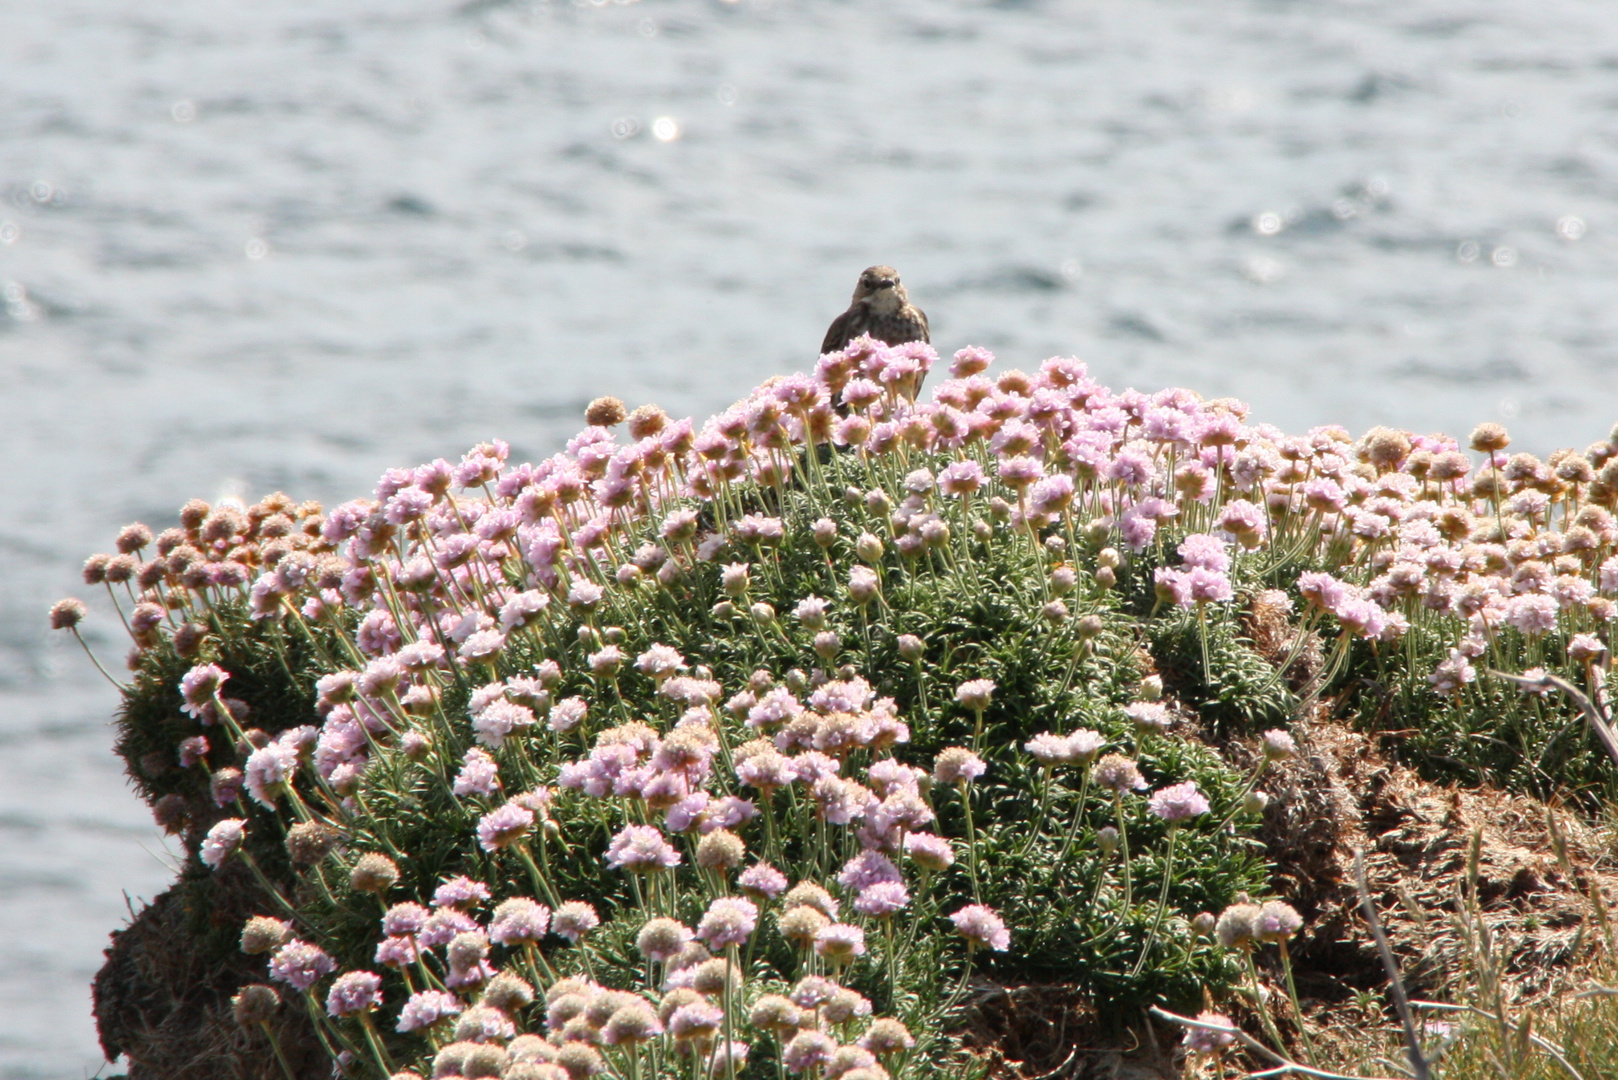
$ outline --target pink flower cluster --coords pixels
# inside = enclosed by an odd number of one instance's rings
[[[1451,440],[1376,429],[1357,441],[1333,426],[1294,436],[1248,420],[1244,404],[1179,390],[1114,392],[1094,381],[1081,362],[1053,357],[1033,372],[986,373],[987,353],[962,349],[928,402],[916,394],[938,357],[925,345],[889,346],[865,338],[820,358],[812,374],[775,379],[699,427],[647,406],[629,419],[609,409],[549,460],[513,465],[504,442],[478,444],[456,464],[443,459],[382,475],[371,497],[322,510],[277,496],[249,508],[188,503],[178,528],[155,537],[140,525],[121,533],[118,552],[86,563],[87,582],[138,586],[137,645],[194,632],[184,621],[220,599],[246,594],[258,619],[341,626],[348,610],[360,665],[320,680],[322,726],[309,761],[338,796],[351,792],[377,746],[403,746],[436,711],[447,674],[493,675],[513,642],[595,619],[619,590],[683,590],[693,574],[712,574],[745,606],[753,564],[790,539],[783,519],[750,512],[706,531],[695,505],[727,497],[738,484],[774,489],[817,465],[798,448],[830,441],[865,462],[903,459],[898,490],[858,492],[868,510],[886,517],[890,541],[861,536],[843,602],[863,608],[879,598],[884,549],[911,561],[987,523],[957,520],[949,503],[986,505],[993,519],[1018,532],[1064,524],[1144,553],[1165,526],[1195,527],[1156,576],[1163,599],[1190,608],[1231,601],[1233,557],[1269,545],[1342,567],[1299,579],[1310,611],[1363,638],[1394,641],[1419,619],[1443,628],[1454,651],[1431,676],[1439,691],[1452,694],[1476,676],[1471,661],[1501,629],[1531,640],[1562,632],[1607,636],[1618,609],[1618,443],[1539,458],[1505,453],[1506,432],[1487,424],[1472,435],[1481,467]],[[582,697],[552,700],[561,669],[482,682],[467,712],[476,739],[489,750],[543,722],[557,732],[576,728],[588,707]],[[816,732],[799,732],[792,702],[770,700],[748,720],[836,758],[844,747],[903,740],[902,723],[879,707],[819,711]],[[596,642],[587,667],[595,681],[647,677],[666,695],[704,696],[685,659],[664,645],[627,657],[615,643]],[[182,707],[206,724],[227,674],[204,663],[182,683]],[[273,793],[293,762],[279,750],[250,772],[249,793]],[[830,518],[813,530],[823,547],[846,541]],[[799,619],[824,626],[825,601],[808,598]],[[836,656],[837,634],[817,628],[816,648]],[[489,778],[473,770],[468,789],[488,795]],[[775,618],[768,605],[752,605],[756,618]]]
[[[1177,548],[1184,568],[1159,567],[1155,572],[1155,582],[1159,595],[1183,608],[1199,607],[1208,603],[1229,601],[1235,596],[1229,577],[1231,562],[1225,541],[1216,535],[1201,533],[1187,536]]]
[[[932,776],[892,756],[911,734],[895,703],[844,667],[838,627],[873,624],[893,601],[896,564],[918,571],[998,543],[1101,547],[1094,570],[1062,564],[1045,583],[1055,596],[1111,588],[1140,561],[1154,566],[1159,600],[1214,618],[1235,596],[1244,562],[1270,554],[1325,568],[1298,576],[1305,625],[1386,646],[1418,627],[1446,642],[1431,685],[1455,695],[1479,677],[1473,661],[1502,641],[1557,642],[1546,663],[1602,664],[1618,611],[1618,441],[1541,460],[1505,453],[1506,434],[1485,424],[1471,439],[1479,465],[1450,440],[1376,429],[1358,441],[1329,426],[1295,437],[1247,420],[1246,406],[1180,391],[1113,393],[1070,358],[988,377],[988,353],[962,349],[929,402],[917,394],[937,356],[924,344],[890,348],[865,338],[820,359],[813,373],[772,380],[700,427],[653,409],[602,409],[564,451],[536,464],[513,464],[501,441],[381,477],[372,496],[330,510],[275,497],[249,508],[187,504],[177,530],[126,529],[115,554],[86,563],[86,582],[121,587],[135,602],[129,629],[142,650],[168,638],[182,656],[200,656],[212,606],[241,602],[282,641],[338,636],[343,665],[315,685],[319,726],[243,734],[222,667],[200,661],[180,682],[178,708],[201,726],[223,724],[230,740],[191,733],[177,750],[187,768],[240,745],[241,769],[218,767],[211,789],[224,806],[243,788],[262,807],[360,814],[360,782],[378,755],[407,758],[477,818],[475,842],[502,861],[543,843],[551,792],[506,793],[535,780],[527,750],[538,738],[589,751],[561,766],[555,783],[620,815],[604,858],[652,894],[687,864],[746,896],[722,895],[665,958],[667,987],[694,995],[662,1018],[581,980],[544,1003],[556,1043],[617,1045],[664,1032],[735,1062],[745,1048],[715,1044],[729,971],[705,953],[749,943],[772,904],[783,935],[838,970],[866,953],[865,929],[911,908],[913,880],[950,868],[956,853],[935,828],[930,782],[969,794],[988,766],[964,747],[939,754]],[[457,1020],[456,1043],[513,1037],[511,1015],[471,998],[496,980],[497,948],[530,952],[549,935],[580,944],[600,921],[589,905],[508,898],[480,922],[492,894],[480,881],[448,879],[431,900],[389,908],[374,963],[424,976],[397,1023],[402,1032]],[[677,609],[697,595],[750,634],[812,633],[813,676],[758,674],[730,698],[706,668],[662,642],[643,645],[610,624],[651,596]],[[832,1015],[864,1015],[832,980],[815,975],[779,1007],[788,1069],[856,1072],[877,1049],[836,1045]],[[755,859],[732,830],[761,815],[771,827],[788,803],[839,843],[838,899]],[[1035,735],[1025,746],[1042,766],[1077,765],[1117,799],[1148,787],[1136,762],[1105,750],[1097,732]],[[800,484],[810,497],[865,508],[864,526],[820,517],[798,538],[793,516],[743,511],[755,494]],[[808,538],[825,554],[827,598],[763,596],[781,549]],[[271,977],[306,991],[336,968],[318,947],[290,940],[271,958]],[[1151,794],[1149,811],[1174,826],[1209,813],[1208,799],[1189,781]],[[993,910],[975,904],[950,917],[971,948],[1007,949],[1010,933]],[[378,1004],[375,974],[343,974],[326,999],[332,1015],[364,1017]],[[200,855],[216,869],[241,849],[245,821],[231,817],[207,834]],[[997,689],[990,679],[967,678],[953,699],[980,727]],[[1174,714],[1144,700],[1125,709],[1143,739],[1167,729]],[[929,643],[906,634],[897,644],[907,670],[924,671]],[[632,700],[646,719],[600,729],[600,716]],[[830,468],[871,487],[832,488]],[[1044,611],[1057,623],[1068,609],[1048,594]]]
[[[491,944],[514,948],[538,944],[552,933],[575,945],[600,923],[592,906],[573,900],[553,909],[529,897],[514,896],[496,905],[486,924],[477,918],[477,911],[492,899],[486,884],[460,875],[443,880],[435,891],[430,908],[409,900],[391,905],[381,919],[382,938],[375,950],[374,963],[387,968],[429,970],[449,988],[473,991],[488,984],[497,974],[489,959]],[[452,995],[426,990],[413,996],[400,1015],[398,1031],[417,1030],[462,1012],[461,1002]]]

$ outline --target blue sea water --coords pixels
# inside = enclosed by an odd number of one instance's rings
[[[100,1068],[86,989],[109,930],[171,878],[173,857],[110,755],[113,692],[41,618],[52,599],[78,591],[77,564],[130,519],[162,524],[186,497],[278,490],[333,502],[365,492],[380,472],[504,436],[523,457],[551,452],[601,392],[702,416],[770,374],[804,368],[865,264],[896,264],[946,352],[972,342],[1030,368],[1049,354],[1080,355],[1107,383],[1238,395],[1279,426],[1390,424],[1463,433],[1481,419],[1505,420],[1527,450],[1591,443],[1618,418],[1618,14],[1601,4],[1556,0],[1521,6],[1481,0],[1056,0],[547,2],[0,0],[0,455],[0,699],[0,1078],[83,1077]],[[100,603],[87,631],[110,665],[125,652],[116,618]]]

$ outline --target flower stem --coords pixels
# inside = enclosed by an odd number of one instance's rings
[[[1251,948],[1247,948],[1242,951],[1252,989],[1254,1004],[1259,1014],[1262,1026],[1279,1052],[1285,1055],[1286,1047],[1273,1020],[1260,984]]]
[[[543,893],[553,909],[561,904],[548,878],[535,863],[526,843],[519,841],[511,845],[524,863],[537,888]],[[542,858],[545,854],[545,840],[542,834],[539,840]]]
[[[1165,913],[1172,876],[1173,859],[1178,830],[1177,825],[1172,822],[1169,827],[1163,878],[1156,911],[1151,927],[1136,963],[1131,973],[1132,978],[1139,975],[1153,947]]]
[[[312,989],[305,989],[303,993],[304,1004],[308,1012],[311,1025],[329,1058],[334,1062],[339,1058],[339,1051],[335,1049],[328,1035],[327,1027],[323,1011]],[[352,1051],[353,1047],[342,1034],[334,1029],[330,1033],[337,1036],[347,1049]]]
[[[723,982],[724,1051],[727,1080],[736,1080],[736,1062],[732,1051],[734,1036],[734,1017],[735,1003],[733,999],[735,994],[732,984],[731,971],[726,971]],[[730,968],[738,968],[738,950],[736,944],[728,944],[725,952],[727,964]]]
[[[1297,1020],[1301,1040],[1308,1060],[1311,1066],[1319,1066],[1308,1032],[1296,987],[1288,943],[1284,939],[1279,942],[1279,947],[1287,989]]]
[[[259,1021],[260,1025],[271,1045],[275,1055],[287,1080],[298,1080],[270,1026],[268,1021]]]
[[[961,977],[948,999],[940,1009],[938,1015],[946,1016],[956,1004],[964,993],[967,986],[970,974],[975,943],[969,940],[967,944],[967,956],[962,970]]]
[[[366,1038],[367,1043],[378,1064],[382,1069],[384,1075],[391,1076],[395,1070],[390,1058],[380,1041],[369,1012],[360,1014],[360,1019]]]
[[[1040,797],[1036,813],[1033,819],[1033,825],[1018,852],[1019,857],[1025,857],[1042,831],[1049,798],[1053,768],[1047,764],[1041,768],[1041,778]]]
[[[548,984],[556,981],[556,975],[535,944],[531,942],[524,942],[524,950],[531,968],[537,976],[541,970],[544,974],[544,981]]]
[[[962,780],[960,787],[968,832],[968,865],[975,903],[982,903],[978,866],[978,847],[969,786]]]
[[[1119,834],[1119,849],[1121,857],[1121,873],[1123,890],[1121,918],[1126,918],[1132,906],[1132,888],[1129,851],[1126,822],[1124,818],[1121,793],[1114,791],[1115,817]]]
[[[1213,678],[1209,653],[1207,632],[1206,603],[1198,603],[1197,608],[1197,614],[1199,626],[1199,638],[1203,668],[1204,686],[1211,690],[1213,685]]]
[[[1050,879],[1055,880],[1065,862],[1075,840],[1084,813],[1091,777],[1091,770],[1086,765],[1078,799],[1074,807],[1073,816],[1064,844],[1051,869]]]
[[[896,1008],[899,995],[899,986],[897,970],[897,956],[895,940],[891,918],[884,918],[883,923],[883,929],[885,941],[886,964],[890,991],[890,1009]]]
[[[1269,763],[1267,759],[1261,759],[1241,791],[1238,795],[1230,812],[1220,822],[1213,832],[1222,833],[1231,822],[1244,810],[1247,797],[1254,789],[1267,768]]]
[[[758,801],[763,802],[766,833],[766,849],[769,858],[773,864],[779,865],[782,860],[780,844],[777,832],[773,807],[774,795],[774,788],[766,792],[762,792]]]
[[[127,688],[111,676],[92,651],[81,635],[76,627],[72,627],[71,631],[96,668],[116,689],[122,691]]]

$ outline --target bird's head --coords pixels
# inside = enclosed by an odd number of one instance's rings
[[[907,296],[901,283],[898,272],[888,265],[870,266],[862,272],[853,295],[853,301],[882,309],[895,310],[907,301]]]

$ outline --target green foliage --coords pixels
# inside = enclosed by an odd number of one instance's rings
[[[974,715],[953,700],[953,688],[970,677],[997,684],[978,743],[990,773],[972,788],[982,902],[999,911],[1015,932],[1013,953],[985,955],[989,977],[1082,986],[1111,1015],[1128,1016],[1148,1002],[1188,1003],[1239,974],[1223,951],[1191,933],[1186,918],[1263,888],[1263,863],[1254,847],[1213,827],[1238,807],[1246,782],[1211,749],[1177,736],[1136,736],[1120,709],[1140,691],[1142,644],[1167,657],[1185,651],[1185,617],[1143,623],[1092,584],[1072,597],[1070,617],[1054,623],[1041,614],[1054,555],[1022,534],[997,532],[990,543],[971,541],[913,559],[884,558],[882,600],[869,608],[833,603],[827,626],[842,640],[833,665],[868,679],[910,725],[910,739],[896,754],[925,768],[943,747],[973,743]],[[591,675],[587,656],[612,639],[630,659],[654,643],[673,646],[732,693],[761,670],[783,685],[799,685],[818,665],[810,629],[786,615],[805,596],[840,597],[847,587],[832,568],[853,564],[852,538],[884,525],[861,504],[816,504],[800,493],[784,509],[788,540],[755,556],[746,604],[769,603],[781,617],[761,624],[743,606],[727,611],[714,567],[694,565],[679,596],[665,589],[624,590],[595,613],[554,613],[542,632],[515,635],[500,663],[500,674],[522,672],[544,657],[558,661],[564,674],[553,698],[581,694],[592,703],[585,727],[563,735],[537,729],[496,752],[509,793],[554,781],[558,764],[583,757],[594,734],[614,724],[640,719],[667,731],[681,710],[657,696],[654,681],[627,665],[612,680]],[[402,875],[388,899],[429,898],[438,882],[459,874],[487,883],[495,897],[537,894],[534,876],[515,852],[484,853],[472,840],[485,801],[452,796],[445,782],[473,741],[464,720],[432,726],[436,761],[424,766],[379,746],[342,824],[348,855],[296,874],[264,812],[254,807],[247,849],[263,873],[295,904],[298,932],[336,957],[344,969],[370,966],[377,939],[377,900],[352,889],[341,867],[360,851],[389,853]],[[271,733],[316,720],[312,688],[342,647],[335,628],[251,620],[241,602],[221,598],[208,609],[215,630],[197,657],[179,658],[170,644],[147,650],[123,714],[121,748],[133,765],[196,732],[196,722],[178,711],[180,678],[196,660],[215,661],[232,673],[228,694],[247,703],[251,724]],[[1117,861],[1097,852],[1096,829],[1117,823],[1111,798],[1091,786],[1081,807],[1077,769],[1046,776],[1021,747],[1039,731],[1068,732],[1089,727],[1137,759],[1152,788],[1192,778],[1213,802],[1214,813],[1182,830],[1172,868],[1163,863],[1165,828],[1134,795],[1122,804],[1133,857],[1134,901],[1122,910]],[[607,985],[634,986],[642,968],[631,941],[645,915],[627,876],[606,866],[600,855],[624,818],[604,802],[562,791],[552,807],[557,837],[545,843],[550,883],[559,897],[592,902],[608,920],[590,942],[597,977]],[[880,923],[869,924],[871,960],[850,971],[848,983],[920,1029],[933,1030],[962,963],[942,915],[975,901],[963,859],[917,894],[915,921],[901,920],[900,984],[886,979]],[[776,801],[788,876],[827,880],[858,847],[846,832],[827,848],[802,797]],[[1222,623],[1211,635],[1213,670],[1229,703],[1259,681],[1240,667],[1252,656]],[[801,961],[779,938],[753,955],[754,993],[787,987]],[[199,803],[208,796],[204,771],[173,769],[149,781],[148,795],[181,793]],[[955,791],[933,790],[940,834],[965,837],[964,806]],[[1134,971],[1154,920],[1157,885],[1168,870],[1170,919],[1157,937],[1151,962]],[[483,677],[470,670],[442,687],[443,716],[464,716],[468,694]],[[805,526],[811,515],[830,512],[838,521],[839,544],[828,552],[812,543]],[[681,888],[670,914],[694,925],[707,903],[701,888]],[[925,644],[918,660],[899,656],[897,636],[912,633]],[[1076,620],[1092,612],[1104,620],[1100,635],[1081,637]],[[199,868],[187,871],[205,906],[211,878]],[[752,734],[728,718],[726,742],[734,747]],[[231,748],[216,744],[210,764],[231,762]],[[390,975],[388,997],[400,1001],[408,991]],[[763,846],[756,820],[745,831],[751,845]],[[1262,704],[1246,714],[1256,721],[1273,714]],[[394,1051],[408,1056],[407,1041],[391,1038]]]
[[[1424,676],[1447,650],[1441,633],[1417,623],[1405,642],[1393,646],[1357,644],[1345,672],[1326,690],[1338,711],[1364,730],[1399,733],[1385,744],[1401,759],[1429,778],[1524,792],[1543,800],[1563,798],[1592,810],[1618,795],[1618,775],[1576,707],[1559,694],[1530,694],[1491,672],[1520,673],[1534,667],[1555,669],[1558,656],[1565,656],[1569,635],[1554,633],[1532,642],[1507,626],[1496,631],[1494,649],[1478,659],[1479,677],[1456,696],[1439,696]]]
[[[1240,626],[1230,614],[1221,611],[1203,625],[1194,612],[1171,608],[1149,623],[1146,632],[1154,659],[1166,685],[1185,703],[1196,708],[1212,730],[1220,735],[1248,734],[1267,728],[1286,724],[1297,702],[1273,664],[1265,660],[1241,634]],[[1211,667],[1204,669],[1204,642]]]
[[[1251,796],[1270,758],[1221,752],[1299,715],[1346,715],[1428,773],[1591,801],[1612,789],[1612,774],[1565,703],[1521,694],[1488,673],[1543,665],[1595,679],[1613,604],[1596,593],[1612,515],[1577,510],[1579,492],[1618,502],[1618,493],[1517,461],[1512,515],[1464,483],[1465,462],[1434,483],[1405,435],[1379,430],[1357,447],[1329,428],[1297,441],[1237,422],[1243,412],[1178,394],[1110,398],[1066,360],[997,387],[956,382],[945,393],[965,410],[987,400],[972,437],[941,434],[966,421],[915,407],[916,372],[895,352],[896,379],[867,391],[845,439],[828,382],[766,387],[697,440],[688,431],[619,448],[602,428],[584,434],[548,475],[506,466],[503,446],[477,446],[462,463],[384,478],[386,509],[350,504],[328,518],[282,498],[240,511],[195,509],[146,568],[138,669],[121,714],[119,747],[146,798],[189,817],[191,847],[227,869],[209,875],[193,858],[184,885],[197,912],[242,889],[350,972],[379,966],[377,915],[461,875],[488,888],[490,907],[515,896],[592,904],[604,922],[581,942],[493,946],[494,965],[539,983],[578,973],[657,1001],[673,981],[635,950],[635,932],[653,915],[697,924],[734,875],[696,865],[704,814],[725,815],[755,861],[833,889],[869,948],[846,966],[786,938],[772,897],[742,952],[742,1000],[721,996],[730,1027],[758,996],[828,972],[916,1030],[920,1046],[884,1064],[907,1077],[970,1072],[949,1038],[971,978],[1052,982],[1084,993],[1104,1017],[1129,1018],[1151,1003],[1185,1009],[1243,979],[1239,957],[1191,926],[1265,886]],[[437,943],[419,964],[386,970],[375,1022],[317,1016],[320,1033],[388,1072],[387,1055],[425,1067],[454,1024],[398,1033],[399,1005],[429,985],[477,998]],[[909,891],[896,914],[875,910],[848,868],[861,851],[881,852]],[[736,762],[772,736],[798,778],[751,789]],[[625,870],[604,856],[645,827],[678,869]],[[1191,781],[1211,810],[1171,826],[1145,795]],[[297,822],[332,829],[338,844],[314,865],[294,865],[284,840]],[[181,710],[182,684],[212,663],[230,675],[223,694]],[[953,845],[947,869],[905,857],[904,836],[931,830]],[[1097,745],[1056,762],[1035,754],[1030,739],[1094,731]],[[377,896],[349,876],[363,857],[394,862],[400,878]],[[695,681],[682,692],[636,658],[668,649]],[[981,777],[925,776],[940,755],[966,749]],[[223,815],[246,822],[241,855],[203,834]],[[393,668],[385,635],[443,655]],[[1097,753],[1128,756],[1117,792],[1095,779]],[[782,1039],[757,1039],[748,1075],[772,1074]],[[498,791],[461,783],[488,749],[498,769]],[[506,1007],[520,1031],[547,1029],[543,1003]],[[750,705],[774,692],[803,715],[749,718]],[[201,766],[179,767],[175,748],[200,734],[210,741]],[[991,914],[951,925],[972,904],[1005,918],[1013,947],[1000,950]],[[921,770],[890,785],[911,802],[877,813],[898,761]],[[510,835],[482,834],[501,812],[537,815]],[[214,800],[232,768],[249,772],[248,792]],[[956,696],[963,683],[993,684],[986,705]],[[977,479],[940,487],[946,468],[967,468]],[[589,703],[575,727],[560,702]],[[818,596],[824,616],[794,614]],[[679,743],[677,764],[653,755]],[[824,443],[834,424],[847,451]]]

